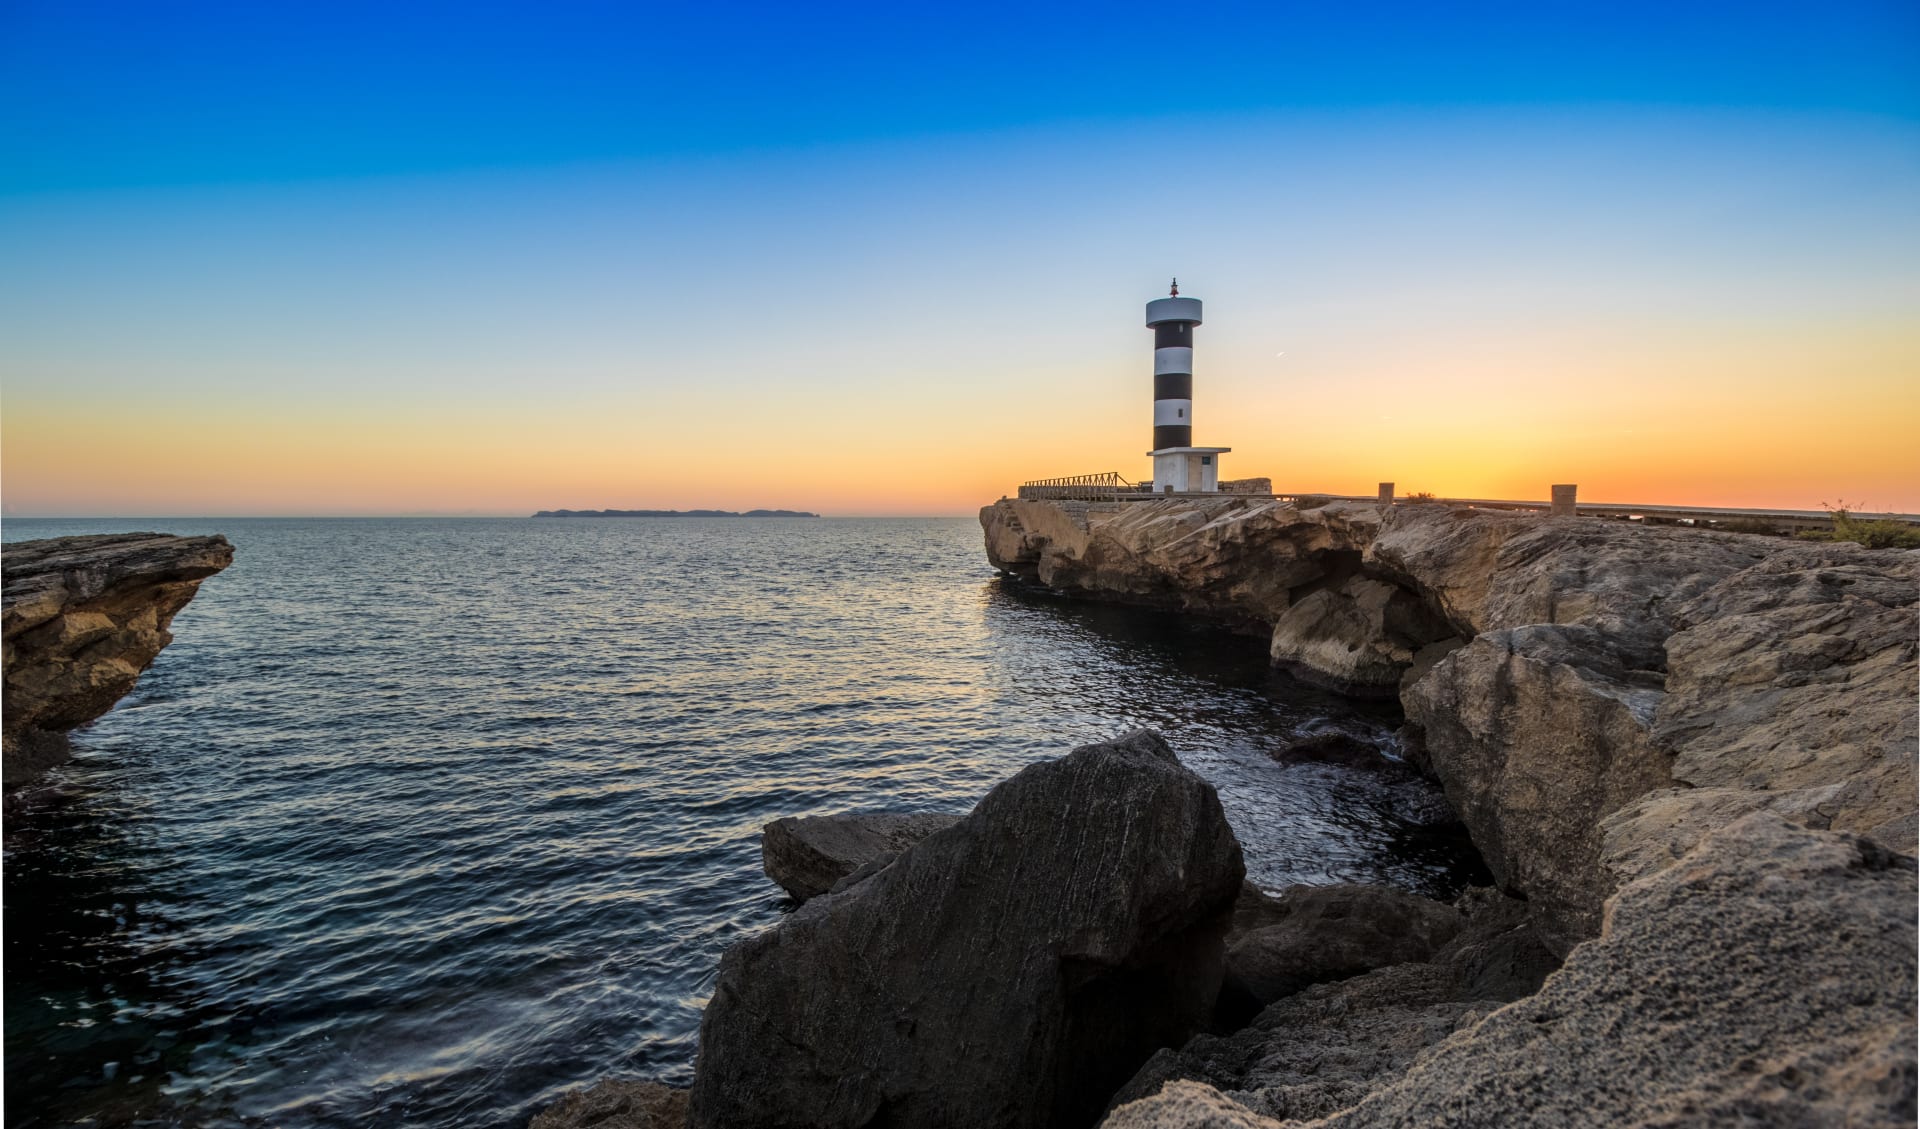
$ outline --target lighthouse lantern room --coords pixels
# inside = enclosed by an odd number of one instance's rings
[[[1202,303],[1196,298],[1180,296],[1175,279],[1169,296],[1151,301],[1146,305],[1146,325],[1155,332],[1153,450],[1147,453],[1154,459],[1152,487],[1155,493],[1218,492],[1219,456],[1232,449],[1223,447],[1197,447],[1192,445],[1193,385],[1192,367],[1194,331],[1202,322]]]

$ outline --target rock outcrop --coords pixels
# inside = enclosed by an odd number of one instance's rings
[[[767,875],[799,902],[830,891],[843,879],[864,867],[882,865],[910,845],[957,822],[962,817],[953,814],[858,811],[828,816],[783,818],[765,825],[762,838],[763,869]]]
[[[1184,768],[1157,735],[1139,733],[1028,768],[995,788],[962,821],[907,848],[889,865],[840,893],[813,898],[781,924],[728,950],[704,1018],[689,1117],[695,1127],[926,1125],[1068,1126],[1093,1124],[1115,1089],[1158,1047],[1177,1044],[1206,1022],[1220,987],[1223,933],[1244,877],[1241,854],[1211,786]]]
[[[1610,904],[1602,937],[1579,947],[1538,993],[1473,1021],[1420,1055],[1395,1080],[1376,1075],[1357,1104],[1310,1124],[1330,1129],[1476,1123],[1476,1112],[1498,1111],[1499,1124],[1519,1127],[1796,1126],[1911,1126],[1915,1119],[1915,862],[1855,835],[1814,831],[1762,812],[1709,834],[1677,864],[1624,887]],[[1203,1083],[1175,1081],[1158,1095],[1125,1105],[1104,1122],[1111,1129],[1200,1126],[1278,1129],[1266,1092],[1223,1093]],[[1284,1105],[1284,1116],[1314,1116],[1309,1110]]]
[[[1269,652],[1274,664],[1291,670],[1307,680],[1352,694],[1392,696],[1421,648],[1453,635],[1452,628],[1429,610],[1417,595],[1396,585],[1356,574],[1304,594],[1299,594],[1274,623]]]
[[[1441,506],[1392,507],[1364,550],[1368,574],[1393,581],[1419,594],[1465,638],[1505,628],[1544,624],[1578,625],[1605,636],[1616,659],[1629,669],[1664,670],[1663,641],[1675,629],[1674,611],[1689,599],[1770,554],[1778,545],[1765,539],[1676,528]]]
[[[1267,631],[1290,605],[1292,589],[1357,569],[1360,553],[1376,531],[1380,515],[1376,507],[1341,502],[1309,509],[1257,497],[1223,497],[1098,505],[1005,499],[981,510],[990,562],[998,569],[1066,593],[1195,613],[1239,626]]]
[[[0,730],[6,784],[26,783],[65,757],[65,741],[58,735],[101,716],[125,695],[172,637],[167,628],[205,579],[231,564],[233,549],[224,537],[187,537],[137,533],[70,537],[7,544],[0,553],[5,588],[0,600],[0,632],[4,637],[4,723]]]
[[[1619,884],[1670,863],[1709,831],[1756,810],[1772,810],[1814,827],[1862,831],[1899,850],[1915,849],[1915,749],[1920,743],[1914,687],[1920,682],[1920,554],[1826,545],[1785,548],[1630,626],[1624,650],[1615,632],[1582,625],[1490,629],[1440,661],[1401,693],[1410,720],[1423,729],[1423,753],[1501,884],[1533,900],[1543,925],[1562,950],[1596,931],[1601,903]],[[1665,673],[1638,667],[1657,622],[1675,630],[1661,640]],[[1718,569],[1732,563],[1712,541],[1704,549]],[[1705,573],[1695,571],[1683,583],[1694,588]]]
[[[1669,865],[1708,832],[1755,810],[1773,811],[1812,827],[1861,832],[1890,848],[1912,854],[1916,847],[1916,749],[1920,747],[1920,712],[1915,699],[1920,662],[1920,553],[1871,551],[1846,544],[1787,548],[1726,580],[1676,610],[1681,629],[1667,641],[1670,673],[1651,727],[1651,741],[1671,756],[1675,788],[1649,794],[1604,821],[1605,863],[1624,882]]]
[[[1273,658],[1341,689],[1392,688],[1426,644],[1505,628],[1546,624],[1586,625],[1609,637],[1616,656],[1631,669],[1664,670],[1662,644],[1675,627],[1674,610],[1720,581],[1766,557],[1778,543],[1733,534],[1447,506],[1273,500],[1223,495],[1217,498],[1098,504],[1005,499],[980,511],[990,561],[1002,571],[1071,594],[1180,610],[1271,632]]]
[[[1602,633],[1588,627],[1541,625],[1488,632],[1446,657],[1402,695],[1409,720],[1423,728],[1426,758],[1500,885],[1529,898],[1548,937],[1560,952],[1597,931],[1601,906],[1614,884],[1601,862],[1601,819],[1670,780],[1667,754],[1653,747],[1647,729],[1662,696],[1659,676],[1629,670]]]
[[[1239,1101],[1272,1117],[1319,1117],[1352,1105],[1377,1085],[1397,1078],[1421,1053],[1505,1003],[1535,991],[1557,962],[1540,944],[1527,923],[1524,905],[1487,888],[1466,892],[1454,907],[1435,907],[1451,918],[1452,940],[1410,962],[1389,964],[1342,981],[1310,987],[1276,1001],[1240,1030],[1227,1035],[1200,1034],[1183,1047],[1158,1052],[1112,1099],[1115,1107],[1156,1093],[1171,1079],[1190,1079],[1235,1092]],[[1356,903],[1360,911],[1379,903]],[[1394,954],[1375,949],[1383,960]]]
[[[1389,965],[1425,960],[1460,931],[1464,917],[1451,906],[1388,887],[1363,885],[1297,886],[1272,899],[1263,923],[1232,938],[1227,951],[1226,989],[1263,1005],[1317,983],[1346,978]]]
[[[1249,1029],[1162,1052],[1121,1094],[1138,1097],[1169,1079],[1194,1079],[1233,1091],[1231,1100],[1188,1081],[1115,1116],[1112,1124],[1270,1124],[1262,1115],[1356,1124],[1459,1123],[1459,1111],[1499,1109],[1515,1124],[1892,1124],[1913,1120],[1911,859],[1916,837],[1916,745],[1920,745],[1920,553],[1786,542],[1679,528],[1457,508],[1221,499],[1088,508],[1065,532],[1030,514],[1015,549],[1028,578],[1069,593],[1180,608],[1273,625],[1273,659],[1349,691],[1399,681],[1406,762],[1438,778],[1504,891],[1526,900],[1491,899],[1513,928],[1491,937],[1467,928],[1426,962],[1394,965],[1280,996]],[[1488,1000],[1513,999],[1564,956],[1569,964],[1540,995],[1486,1017]],[[1354,755],[1332,742],[1279,753],[1282,760]],[[1271,927],[1275,900],[1247,900],[1246,917]],[[1624,1040],[1617,1070],[1597,1031]],[[1792,1040],[1799,1013],[1812,1024],[1806,1048]],[[1843,940],[1862,937],[1871,956],[1847,955]],[[1546,1000],[1523,1025],[1502,1018]],[[1883,942],[1904,918],[1898,957]],[[1777,985],[1819,969],[1818,984]],[[983,512],[991,540],[1001,516]]]
[[[688,1091],[653,1082],[609,1079],[570,1093],[532,1118],[529,1129],[683,1129],[687,1119]]]

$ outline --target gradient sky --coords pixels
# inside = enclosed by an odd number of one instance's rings
[[[1920,4],[1893,3],[1155,5],[111,4],[7,0],[0,4],[0,501],[9,515],[525,513],[545,507],[792,507],[839,514],[966,513],[1030,477],[1103,471],[1148,475],[1152,347],[1140,310],[1174,276],[1207,306],[1195,353],[1196,442],[1231,446],[1226,475],[1269,475],[1281,489],[1370,494],[1380,479],[1449,496],[1543,498],[1550,482],[1579,482],[1583,500],[1920,510]]]

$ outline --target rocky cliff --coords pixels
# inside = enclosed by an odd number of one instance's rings
[[[1398,694],[1407,715],[1410,758],[1440,781],[1503,889],[1524,901],[1527,936],[1568,961],[1539,996],[1487,1016],[1453,978],[1406,964],[1276,1001],[1248,1033],[1242,1054],[1310,1063],[1304,1074],[1344,1078],[1305,1097],[1247,1091],[1246,1076],[1169,1072],[1222,1084],[1230,1095],[1184,1083],[1113,1116],[1112,1125],[1272,1125],[1260,1115],[1332,1118],[1329,1124],[1444,1123],[1444,1110],[1501,1108],[1515,1124],[1910,1124],[1913,1117],[1913,940],[1920,553],[1440,506],[1337,503],[1305,508],[1259,499],[1225,498],[1094,506],[1005,500],[981,511],[990,561],[1013,577],[1073,595],[1184,610],[1271,633],[1274,660],[1336,687]],[[1315,1050],[1345,1020],[1276,1017],[1323,995],[1340,1015],[1382,1014],[1382,1045],[1412,1044],[1356,1072],[1347,1053]],[[1616,1088],[1577,1062],[1668,1062],[1672,1070]],[[1590,1029],[1615,1032],[1620,1048],[1591,1047],[1559,1066]],[[1526,1003],[1531,1019],[1503,1020]]]
[[[4,722],[0,732],[4,745],[4,780],[9,785],[29,782],[65,756],[64,732],[101,716],[126,694],[173,636],[167,630],[174,617],[193,597],[202,582],[231,564],[233,549],[223,537],[181,537],[147,533],[56,538],[7,544],[0,554],[4,583],[0,619],[4,640]]]
[[[1706,830],[1765,807],[1809,825],[1868,833],[1894,850],[1915,850],[1916,635],[1920,633],[1920,554],[1617,522],[1442,506],[1334,502],[1317,506],[1223,497],[1096,505],[1006,499],[981,510],[989,561],[1011,576],[1069,594],[1182,610],[1271,633],[1274,659],[1326,684],[1398,695],[1409,717],[1415,759],[1440,780],[1502,886],[1530,901],[1544,931],[1563,950],[1597,931],[1602,902],[1624,880],[1684,854]]]

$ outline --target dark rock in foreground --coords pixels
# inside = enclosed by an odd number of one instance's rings
[[[767,875],[800,902],[829,891],[839,882],[861,868],[885,862],[918,841],[959,821],[959,815],[934,813],[913,814],[882,811],[859,811],[827,816],[778,819],[764,826],[762,841],[763,869]]]
[[[609,1079],[570,1093],[532,1118],[529,1129],[681,1129],[686,1125],[688,1092],[658,1083]]]
[[[1425,960],[1461,930],[1463,915],[1447,904],[1383,886],[1353,885],[1290,887],[1276,900],[1279,911],[1271,922],[1235,938],[1227,951],[1226,990],[1263,1005],[1317,983],[1346,978],[1393,964]]]
[[[992,790],[965,819],[905,850],[892,864],[839,894],[814,898],[780,925],[727,951],[703,1022],[689,1124],[744,1129],[759,1126],[1080,1126],[1094,1123],[1112,1093],[1158,1047],[1181,1043],[1207,1020],[1219,989],[1224,928],[1245,874],[1240,851],[1211,786],[1182,766],[1158,735],[1142,732],[1028,768]]]
[[[65,757],[65,743],[58,735],[103,715],[134,686],[140,674],[173,638],[167,629],[175,615],[192,599],[202,581],[231,564],[233,549],[224,537],[181,537],[149,533],[54,538],[8,544],[0,553],[4,582],[0,628],[4,638],[4,723],[0,725],[0,745],[4,746],[4,779],[7,784],[26,783]]]
[[[1675,865],[1628,885],[1609,903],[1603,935],[1579,947],[1536,995],[1478,1019],[1462,1014],[1459,1033],[1419,1058],[1397,1079],[1377,1076],[1351,1093],[1360,1103],[1315,1124],[1331,1129],[1491,1123],[1520,1127],[1797,1126],[1913,1126],[1916,1115],[1915,1039],[1916,901],[1914,861],[1855,835],[1810,830],[1761,812],[1712,834]],[[1159,1096],[1122,1106],[1105,1123],[1112,1129],[1193,1126],[1275,1129],[1266,1113],[1311,1117],[1281,1090],[1222,1092],[1197,1082],[1173,1081]],[[1283,1001],[1261,1017],[1317,993],[1341,993],[1341,1015],[1352,1012],[1352,980]]]
[[[1558,963],[1535,936],[1523,903],[1482,887],[1467,891],[1452,908],[1429,903],[1426,912],[1453,930],[1451,941],[1411,962],[1391,964],[1336,983],[1319,984],[1275,1001],[1244,1027],[1227,1035],[1200,1034],[1182,1048],[1160,1050],[1111,1101],[1114,1107],[1154,1095],[1171,1079],[1198,1080],[1235,1094],[1242,1101],[1275,1117],[1318,1117],[1359,1101],[1372,1087],[1399,1077],[1419,1054],[1503,1004],[1533,992]],[[1328,901],[1346,901],[1340,891],[1365,890],[1370,894],[1347,901],[1350,932],[1376,911],[1380,927],[1404,915],[1405,908],[1373,894],[1395,894],[1375,887],[1326,887]],[[1259,920],[1287,920],[1285,898],[1258,907]],[[1309,960],[1312,932],[1300,931]]]

